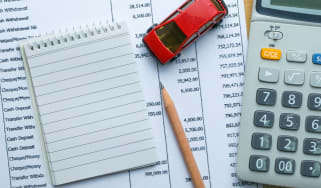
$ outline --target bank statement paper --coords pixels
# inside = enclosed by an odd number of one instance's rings
[[[207,188],[219,187],[224,188],[241,187],[252,188],[261,186],[255,184],[238,180],[235,173],[239,128],[240,111],[247,40],[243,1],[239,0],[226,0],[229,10],[229,14],[218,28],[208,33],[195,43],[185,50],[177,61],[164,65],[157,63],[143,45],[142,39],[148,27],[155,23],[159,23],[184,2],[184,0],[84,0],[80,1],[76,0],[0,0],[0,62],[1,106],[0,159],[0,187],[5,188],[34,188],[39,187],[52,188],[41,144],[40,134],[37,130],[32,109],[23,65],[18,45],[24,39],[42,34],[63,31],[74,26],[96,23],[107,20],[111,21],[125,20],[129,26],[133,43],[134,55],[140,69],[140,73],[145,91],[147,112],[152,124],[156,129],[156,140],[159,148],[160,160],[156,166],[109,176],[104,176],[59,187],[74,188],[92,187],[99,188],[192,188],[192,183],[185,166],[173,133],[163,108],[159,85],[160,81],[165,85],[175,102],[193,153],[196,159],[205,184]]]

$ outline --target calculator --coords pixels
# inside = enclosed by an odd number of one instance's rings
[[[248,53],[245,71],[245,83],[242,102],[242,111],[239,140],[237,168],[237,174],[240,179],[252,182],[289,187],[312,188],[321,188],[321,0],[254,0],[253,13],[251,24]]]

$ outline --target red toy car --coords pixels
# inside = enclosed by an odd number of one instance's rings
[[[228,13],[227,8],[223,0],[188,0],[167,18],[159,24],[154,24],[152,27],[148,29],[147,34],[144,38],[143,41],[152,53],[158,58],[160,62],[164,64],[169,61],[175,59],[179,56],[181,51],[192,43],[203,34],[220,23],[225,15]]]

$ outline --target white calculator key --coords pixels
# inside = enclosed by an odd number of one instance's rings
[[[306,52],[291,50],[293,51],[288,51],[287,54],[287,61],[291,62],[304,63],[306,62],[307,58],[307,54]]]
[[[259,67],[259,80],[263,82],[275,83],[278,82],[279,78],[279,70],[270,68],[265,68],[261,67],[260,69]]]
[[[310,83],[312,87],[314,87],[321,88],[321,72],[312,72],[311,75]]]
[[[285,72],[285,76],[284,74],[285,83],[291,85],[303,85],[305,80],[305,73],[303,71],[295,70],[288,70],[286,71]]]

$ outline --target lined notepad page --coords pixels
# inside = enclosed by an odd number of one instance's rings
[[[157,161],[157,157],[152,128],[148,121],[147,113],[142,89],[140,85],[140,80],[134,59],[129,36],[125,23],[123,23],[104,26],[100,26],[95,29],[72,33],[61,37],[44,38],[40,41],[27,43],[22,46],[24,53],[25,66],[30,86],[33,87],[32,94],[38,122],[41,127],[47,153],[50,171],[52,176],[53,184],[58,185],[97,176],[131,169],[152,164]]]

